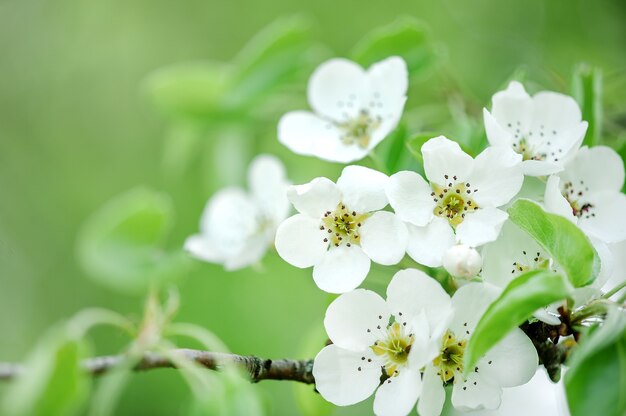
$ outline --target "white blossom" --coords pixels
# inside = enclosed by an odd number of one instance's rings
[[[249,191],[234,186],[220,190],[208,201],[200,222],[200,233],[189,237],[185,243],[185,248],[192,256],[208,262],[222,264],[226,270],[236,270],[258,262],[272,244],[278,224],[286,218],[290,208],[286,193],[289,184],[283,164],[276,158],[270,155],[259,155],[251,163],[248,173]]]
[[[443,266],[449,274],[455,277],[468,279],[474,277],[481,271],[482,265],[482,258],[476,249],[462,244],[458,244],[449,248],[444,255],[443,260]]]
[[[520,168],[521,156],[510,149],[502,147],[489,147],[474,159],[463,151],[457,143],[442,136],[428,140],[422,147],[425,173],[429,183],[415,172],[403,171],[392,175],[387,191],[389,201],[399,218],[407,223],[409,234],[407,253],[417,262],[432,267],[442,266],[443,254],[456,243],[477,247],[497,238],[501,227],[508,215],[498,208],[511,200],[521,188],[524,177]]]
[[[329,161],[348,163],[364,158],[395,128],[402,115],[408,86],[408,74],[405,62],[399,57],[391,57],[372,65],[367,71],[357,64],[346,59],[338,58],[332,59],[320,65],[310,78],[308,88],[308,99],[313,112],[305,111],[295,111],[285,114],[281,119],[278,126],[278,140],[297,154],[314,156]]]
[[[496,93],[492,99],[493,106],[491,113],[484,108],[484,121],[488,142],[493,146],[511,148],[523,157],[522,167],[525,175],[542,176],[562,171],[564,164],[576,153],[584,138],[588,123],[582,120],[580,108],[573,98],[556,92],[542,91],[530,97],[520,82],[512,81],[506,90]]]
[[[313,279],[320,289],[333,293],[343,293],[357,288],[369,272],[371,261],[385,265],[397,264],[402,258],[406,250],[407,232],[405,225],[391,212],[381,210],[389,204],[384,191],[389,178],[380,172],[360,166],[347,166],[343,171],[336,184],[326,178],[317,178],[306,184],[290,187],[287,196],[299,213],[284,221],[278,228],[275,242],[278,253],[285,261],[299,268],[313,267]]]

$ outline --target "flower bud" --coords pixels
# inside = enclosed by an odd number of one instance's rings
[[[480,271],[482,267],[482,259],[479,253],[475,249],[465,245],[459,244],[448,249],[444,255],[443,262],[443,266],[453,277],[466,278],[471,278],[477,275]]]

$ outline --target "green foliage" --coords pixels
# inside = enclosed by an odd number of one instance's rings
[[[598,274],[600,261],[595,250],[586,236],[577,226],[561,216],[545,212],[539,205],[528,200],[519,199],[508,210],[510,219],[523,230],[532,236],[550,255],[565,272],[571,283],[576,287],[584,286],[593,282]]]
[[[544,270],[537,270],[524,273],[510,283],[501,294],[488,308],[477,325],[469,341],[465,355],[465,369],[472,369],[480,358],[501,340],[511,331],[527,320],[538,309],[569,297],[571,293],[570,285],[560,274]]]
[[[572,353],[568,363],[569,369],[565,375],[564,380],[568,403],[572,416],[583,416],[595,414],[606,416],[620,416],[626,414],[626,317],[623,310],[615,309],[608,314],[603,325],[593,327],[585,333],[579,345]]]
[[[78,414],[83,406],[90,390],[90,377],[85,374],[80,365],[80,360],[85,357],[87,348],[82,341],[70,338],[62,332],[54,330],[42,339],[25,364],[25,372],[11,385],[6,393],[3,405],[3,414],[13,416],[31,415],[60,416]]]
[[[144,188],[136,188],[114,198],[92,215],[84,224],[78,239],[78,256],[82,266],[91,278],[104,285],[126,293],[143,293],[152,285],[167,280],[173,279],[186,270],[187,258],[181,251],[168,252],[162,246],[172,224],[173,212],[170,200],[167,196]]]
[[[423,76],[431,72],[442,60],[443,52],[442,47],[431,40],[428,31],[420,21],[408,17],[404,17],[397,20],[391,24],[377,29],[365,36],[354,48],[351,55],[355,61],[366,67],[376,62],[395,55],[401,57],[406,61],[410,77]]]
[[[572,82],[572,94],[579,104],[582,110],[582,118],[589,123],[588,128],[582,145],[593,146],[601,143],[602,136],[603,111],[602,100],[602,95],[603,75],[601,69],[597,67],[592,67],[586,64],[579,64],[574,71]]]

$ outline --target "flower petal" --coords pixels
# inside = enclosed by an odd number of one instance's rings
[[[323,290],[330,293],[344,293],[353,290],[361,284],[369,272],[370,266],[370,260],[360,247],[357,246],[347,247],[343,245],[338,247],[333,247],[324,255],[320,261],[315,264],[313,271],[313,278],[318,287]]]
[[[363,222],[361,229],[361,247],[367,256],[373,261],[380,264],[387,265],[397,264],[404,256],[406,250],[408,237],[408,232],[404,223],[397,218],[395,214],[385,211],[378,211],[373,214]]]
[[[256,157],[252,162],[248,170],[248,181],[251,193],[260,209],[265,215],[266,218],[272,219],[276,225],[287,217],[290,207],[287,197],[287,188],[289,184],[287,179],[285,167],[279,159],[271,155],[263,154]]]
[[[359,213],[364,213],[383,209],[388,203],[385,191],[389,178],[387,175],[372,169],[361,166],[353,165],[344,168],[341,175],[337,181],[337,186],[342,192],[342,201],[350,210],[354,210]]]
[[[342,198],[341,192],[333,182],[326,178],[319,177],[306,184],[300,185],[290,186],[287,191],[287,196],[290,201],[299,212],[316,219],[321,219],[326,211],[334,211]]]
[[[278,253],[284,260],[296,267],[301,268],[311,267],[321,261],[327,252],[328,243],[322,242],[325,237],[323,231],[319,230],[320,221],[307,216],[303,214],[296,214],[281,223],[276,232],[275,246]]]
[[[488,147],[476,157],[473,170],[468,179],[472,189],[478,190],[472,196],[480,206],[488,206],[497,207],[508,203],[520,190],[524,180],[524,176],[521,170],[521,166],[522,156],[516,153],[509,148],[501,147]]]
[[[381,372],[380,363],[375,355],[367,351],[361,352],[348,351],[335,345],[329,345],[322,349],[314,359],[313,372],[317,391],[328,401],[340,407],[357,403],[369,397],[379,385]],[[367,354],[373,361],[362,360],[363,354]]]
[[[469,175],[473,169],[474,161],[469,155],[464,152],[456,142],[450,140],[443,136],[439,136],[429,140],[422,146],[421,151],[423,156],[425,173],[429,181],[441,185],[447,182],[455,176],[461,181],[465,180]]]
[[[408,235],[407,254],[414,260],[419,263],[429,267],[438,267],[442,265],[444,253],[455,244],[455,238],[453,230],[447,221],[436,216],[429,224],[424,227],[417,227],[411,224],[407,224]]]
[[[521,385],[527,383],[535,374],[538,364],[538,358],[536,350],[531,340],[520,329],[516,328],[511,332],[505,338],[488,351],[485,355],[477,364],[478,372],[484,378],[490,380],[491,384],[496,384],[502,387],[512,387]]]
[[[483,108],[483,114],[484,124],[487,137],[490,145],[495,146],[500,146],[508,148],[511,148],[513,141],[513,135],[508,131],[503,128],[486,108]]]
[[[492,114],[500,126],[511,133],[518,129],[525,130],[530,126],[532,115],[532,109],[533,103],[531,98],[525,90],[522,84],[516,81],[511,81],[506,90],[497,92],[492,98]],[[491,137],[489,139],[491,144]]]
[[[373,291],[362,289],[357,289],[353,291],[342,294],[330,304],[326,312],[324,323],[329,338],[335,345],[348,350],[361,351],[374,344],[380,333],[376,326],[386,327],[390,316],[390,312],[384,299]]]
[[[376,416],[405,416],[409,414],[415,405],[422,389],[422,384],[421,375],[419,369],[413,370],[408,368],[403,370],[396,376],[385,380],[376,392],[374,402],[373,409]]]
[[[286,114],[282,117],[278,125],[278,138],[281,143],[297,154],[317,157],[321,159],[333,162],[347,163],[361,159],[367,155],[369,151],[355,144],[348,145],[343,143],[341,139],[342,133],[335,124],[312,113],[304,111],[294,111]]]
[[[582,117],[580,108],[577,103],[572,97],[552,91],[543,91],[536,94],[532,97],[533,105],[532,123],[531,128],[534,131],[538,131],[545,130],[545,134],[549,135],[558,136],[563,130],[567,130],[581,123]],[[552,133],[556,130],[556,134]]]
[[[624,164],[620,156],[611,148],[604,146],[596,146],[592,148],[584,147],[580,149],[573,160],[567,164],[565,171],[560,175],[564,183],[569,181],[576,185],[584,181],[584,187],[588,188],[589,192],[595,192],[603,190],[621,191],[624,183]]]
[[[194,257],[201,260],[212,263],[220,263],[223,261],[223,257],[211,241],[207,235],[196,234],[187,238],[184,244],[184,249]]]
[[[474,247],[482,245],[488,242],[496,240],[504,223],[508,217],[507,213],[496,208],[489,207],[479,209],[472,213],[467,215],[464,220],[456,229],[456,234],[457,240],[461,243]]]
[[[259,262],[266,252],[270,245],[271,239],[270,240],[266,234],[258,234],[248,239],[240,252],[235,255],[232,255],[224,259],[224,269],[228,271],[232,271],[240,269]]]
[[[623,216],[626,211],[626,195],[620,192],[612,191],[601,191],[589,195],[588,202],[592,205],[591,214],[581,216],[578,223],[579,227],[589,235],[598,239],[606,243],[616,243],[626,239],[626,221],[623,220]]]
[[[452,306],[454,310],[454,316],[448,328],[459,337],[469,337],[480,319],[488,307],[499,295],[500,289],[492,285],[485,283],[468,283],[457,290],[452,298]]]
[[[575,224],[577,223],[577,219],[573,213],[572,207],[561,193],[560,188],[560,177],[553,175],[548,178],[544,196],[544,207],[548,212],[563,216]]]
[[[419,270],[413,269],[408,269],[397,272],[392,279],[387,289],[387,304],[391,313],[398,317],[402,317],[408,321],[412,321],[418,318],[421,312],[425,311],[426,315],[431,331],[439,326],[443,319],[447,319],[451,309],[451,303],[449,295],[445,292],[439,283],[431,277]]]
[[[417,173],[409,171],[402,171],[390,176],[386,192],[389,202],[400,219],[417,226],[424,226],[428,224],[433,217],[433,210],[436,205],[431,194],[432,191],[429,184]]]
[[[355,117],[359,112],[363,95],[367,93],[367,83],[365,71],[360,66],[353,62],[342,58],[334,58],[323,63],[313,72],[308,85],[308,97],[311,107],[319,114],[338,122]]]
[[[467,411],[485,409],[494,409],[498,408],[501,402],[502,390],[500,387],[490,383],[493,382],[479,373],[473,372],[468,375],[467,379],[460,379],[454,383],[451,400],[454,407],[462,411]]]
[[[422,393],[417,408],[420,416],[439,416],[443,408],[446,394],[440,377],[436,373],[437,371],[433,365],[427,365],[424,371]]]
[[[531,176],[544,176],[549,175],[560,172],[564,169],[561,163],[543,160],[526,160],[521,162],[521,169],[524,175]]]

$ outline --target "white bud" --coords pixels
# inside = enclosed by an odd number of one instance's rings
[[[482,259],[479,253],[475,249],[465,245],[459,244],[448,249],[444,255],[443,262],[443,266],[452,276],[462,278],[471,278],[477,275],[480,271],[482,267]]]

